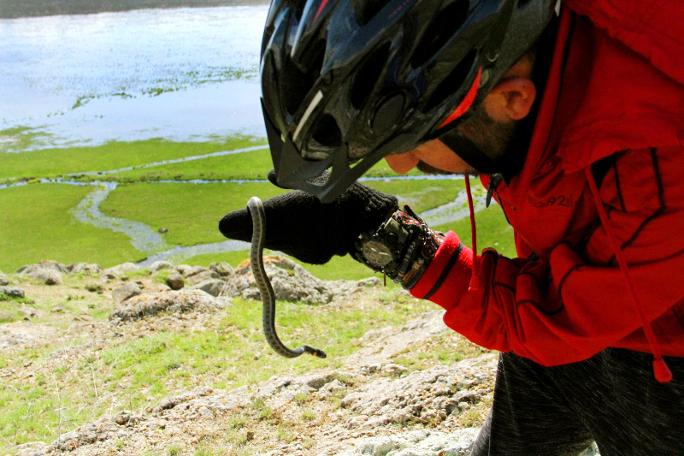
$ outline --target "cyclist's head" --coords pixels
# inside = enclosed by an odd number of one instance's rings
[[[278,184],[285,187],[303,189],[326,201],[335,197],[384,156],[409,150],[431,139],[444,137],[469,116],[505,73],[536,40],[553,16],[553,0],[273,0],[264,32],[261,67],[263,111]],[[477,168],[485,166],[490,159],[473,148],[467,161]]]

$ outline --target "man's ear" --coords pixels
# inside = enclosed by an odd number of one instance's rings
[[[516,121],[522,119],[528,115],[536,98],[536,88],[534,83],[531,79],[524,77],[510,77],[502,80],[493,87],[483,101],[485,110],[490,117],[498,122],[507,122]]]

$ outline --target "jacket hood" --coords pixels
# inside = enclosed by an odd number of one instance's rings
[[[587,1],[569,0],[564,3],[552,60],[527,158],[528,162],[541,163],[552,154],[559,158],[565,172],[577,172],[599,160],[621,150],[684,144],[684,40],[677,30],[684,21],[684,10],[677,1],[645,2],[639,0]],[[534,171],[528,167],[528,175],[522,178],[532,179]]]

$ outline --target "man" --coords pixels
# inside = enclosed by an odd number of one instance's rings
[[[266,203],[271,236],[267,245],[309,262],[326,262],[333,254],[347,254],[391,276],[418,297],[434,301],[445,309],[444,323],[480,345],[501,351],[492,411],[473,448],[474,455],[577,455],[594,439],[603,455],[684,454],[681,424],[684,420],[684,263],[684,153],[684,38],[677,25],[684,22],[684,5],[675,0],[655,2],[604,0],[555,2],[535,1],[355,2],[311,1],[297,7],[277,0],[271,5],[262,54],[263,106],[275,168],[272,178],[277,184],[310,192],[292,192]],[[455,233],[434,233],[410,211],[398,211],[396,200],[352,182],[383,156],[397,173],[413,168],[481,174],[481,180],[500,204],[514,229],[518,258],[510,260],[487,248],[482,254],[463,245]],[[249,240],[251,229],[246,212],[235,212],[223,218],[219,227],[226,236]]]

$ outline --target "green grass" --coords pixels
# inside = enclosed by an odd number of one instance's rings
[[[500,206],[493,203],[490,207],[476,213],[476,219],[478,246],[480,252],[487,247],[496,249],[501,254],[513,258],[516,254],[512,228],[507,222]],[[470,247],[472,246],[471,235],[470,222],[469,218],[465,218],[453,223],[436,227],[434,229],[445,232],[450,230],[456,232],[462,241]]]
[[[57,410],[62,409],[61,432],[97,418],[107,411],[112,412],[122,408],[134,410],[146,406],[154,406],[160,399],[180,390],[203,385],[228,389],[265,380],[275,374],[286,375],[302,373],[315,368],[338,367],[342,357],[357,349],[355,341],[370,329],[387,325],[399,325],[411,317],[433,307],[430,303],[416,302],[393,290],[388,290],[382,305],[376,304],[351,308],[337,308],[332,312],[324,306],[315,307],[286,303],[279,304],[278,324],[281,337],[291,346],[307,343],[324,349],[329,355],[327,359],[304,357],[291,360],[276,355],[265,345],[261,329],[261,305],[257,302],[237,299],[217,327],[202,331],[187,329],[161,328],[143,337],[116,342],[100,351],[84,351],[78,362],[60,360],[52,355],[55,351],[71,348],[53,346],[0,357],[0,367],[15,368],[30,359],[35,367],[49,367],[50,374],[43,374],[41,369],[30,379],[3,380],[4,388],[0,389],[0,440],[12,445],[36,440],[49,441],[56,439],[60,421]],[[72,349],[88,344],[87,340],[73,342]]]
[[[77,221],[69,212],[92,189],[88,187],[80,187],[51,184],[45,184],[4,189],[0,191],[0,214],[4,214],[0,226],[0,270],[13,271],[25,264],[32,263],[45,259],[51,259],[65,263],[72,263],[84,261],[96,262],[108,266],[142,257],[142,254],[132,247],[126,236],[104,229],[100,229]]]
[[[446,365],[453,364],[463,359],[476,357],[487,351],[470,342],[462,336],[451,331],[447,331],[435,337],[427,339],[393,356],[392,361],[411,370],[425,370],[439,364]]]
[[[122,167],[140,165],[153,162],[251,146],[263,143],[245,136],[207,142],[174,142],[161,139],[153,139],[131,142],[110,142],[99,146],[47,149],[18,154],[10,153],[0,153],[0,181],[16,180],[21,178],[54,177],[72,173],[109,170]]]
[[[227,212],[244,208],[249,198],[254,195],[266,199],[286,191],[267,183],[240,183],[206,184],[198,185],[175,183],[161,183],[157,184],[141,183],[122,185],[110,194],[109,198],[101,205],[102,211],[108,215],[141,221],[156,229],[163,227],[169,230],[163,235],[167,243],[186,246],[203,243],[218,242],[224,239],[218,231],[217,226],[218,222]],[[453,198],[461,183],[457,181],[376,181],[367,183],[370,186],[392,194],[400,191],[401,199],[410,202],[412,207],[419,212],[446,202]]]
[[[163,235],[167,243],[179,245],[193,245],[203,243],[218,242],[225,240],[218,230],[218,222],[227,212],[245,207],[249,197],[256,195],[264,199],[269,198],[285,191],[269,184],[248,182],[244,183],[194,185],[190,184],[167,183],[153,184],[139,183],[121,186],[111,193],[109,197],[101,206],[102,211],[109,215],[142,221],[155,229],[163,227],[169,231]]]
[[[153,180],[177,179],[181,180],[198,179],[214,180],[221,179],[266,179],[267,173],[273,167],[268,149],[211,158],[144,169],[139,169],[121,172],[107,176],[107,179],[122,182],[131,182]]]
[[[236,267],[241,263],[249,258],[249,250],[240,250],[242,251],[237,251],[218,253],[207,254],[199,255],[183,260],[182,263],[191,265],[208,266],[213,263],[224,262],[229,263],[232,267]]]

